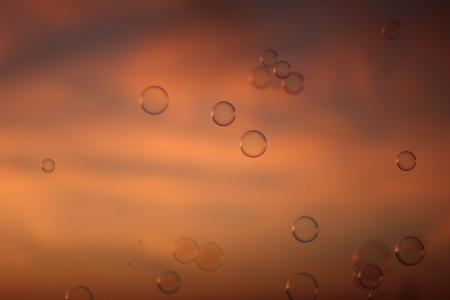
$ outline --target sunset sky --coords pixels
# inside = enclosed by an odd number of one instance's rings
[[[319,299],[367,299],[367,292],[353,284],[351,256],[366,240],[377,239],[393,250],[396,241],[409,234],[422,238],[428,248],[424,261],[413,267],[402,266],[394,257],[382,288],[393,299],[404,300],[405,289],[413,289],[414,299],[442,299],[449,297],[450,247],[450,5],[447,1],[240,1],[236,0],[78,1],[3,1],[0,5],[0,229],[0,299],[63,300],[66,291],[79,284],[90,288],[97,300],[191,299],[286,300],[285,281],[294,273],[309,272],[319,281]],[[272,48],[306,78],[304,92],[293,96],[274,86],[260,90],[251,85],[248,77],[266,48]],[[225,252],[224,265],[216,272],[204,272],[193,264],[183,265],[174,260],[171,250],[175,240],[186,235],[200,242],[217,242]],[[156,117],[145,113],[138,103],[141,90],[154,84],[165,88],[171,100],[166,111]],[[309,245],[296,241],[291,234],[292,223],[303,214],[315,217],[320,227],[319,237]],[[240,137],[252,128],[264,133],[268,142],[267,150],[260,158],[247,158],[240,150]],[[226,100],[236,107],[236,120],[224,128],[213,123],[209,114],[215,103]],[[160,293],[154,279],[165,270],[176,270],[182,279],[180,290],[171,296]],[[402,150],[411,150],[417,157],[417,167],[408,173],[398,169],[394,160]],[[388,40],[381,33],[382,24],[388,19],[398,20],[403,30],[396,40]],[[42,173],[41,161],[49,157],[57,163],[54,173]]]

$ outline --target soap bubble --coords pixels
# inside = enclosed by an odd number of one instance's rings
[[[176,293],[179,289],[180,288],[181,280],[180,276],[174,271],[165,271],[158,276],[156,280],[157,286],[160,291],[166,294],[172,294]]]
[[[260,58],[260,62],[261,62],[263,66],[270,67],[274,66],[276,63],[279,55],[278,54],[275,50],[271,49],[266,49],[263,53]]]
[[[396,243],[395,248],[395,254],[397,258],[402,264],[410,266],[415,265],[421,262],[425,255],[425,245],[419,238],[412,236],[407,236]]]
[[[396,161],[397,167],[403,171],[410,171],[415,168],[416,164],[416,157],[414,153],[410,151],[402,151],[402,152],[398,154]]]
[[[259,89],[263,89],[266,88],[271,85],[272,81],[272,74],[267,68],[260,66],[254,68],[250,77],[250,80],[253,86]]]
[[[273,69],[273,73],[279,78],[281,79],[285,79],[288,78],[291,73],[291,68],[292,68],[289,62],[285,61],[280,61],[276,63]]]
[[[299,241],[304,243],[308,243],[314,241],[317,237],[319,233],[319,227],[318,223],[313,217],[307,216],[302,216],[296,220],[292,226],[292,233],[295,239]]]
[[[220,268],[224,261],[224,253],[221,247],[215,243],[209,242],[200,245],[196,261],[197,266],[201,269],[205,271],[214,271]]]
[[[46,173],[50,173],[54,171],[56,166],[55,165],[55,161],[49,158],[43,160],[41,166],[41,170]]]
[[[397,38],[400,36],[402,29],[402,28],[399,22],[391,19],[386,21],[382,28],[382,33],[387,39],[391,39],[392,40]]]
[[[212,109],[211,114],[212,119],[217,125],[222,126],[227,126],[231,124],[232,124],[235,119],[235,117],[236,111],[234,106],[229,102],[225,101],[221,101],[221,102],[216,103]]]
[[[294,95],[301,93],[304,89],[304,79],[303,75],[297,72],[291,72],[289,76],[285,79],[284,84],[284,90],[288,93]]]
[[[175,259],[181,263],[189,263],[195,261],[196,258],[198,253],[198,247],[199,249],[197,242],[193,239],[189,237],[182,237],[175,242],[173,250],[173,254],[175,258]]]
[[[68,291],[65,296],[65,300],[93,300],[94,298],[93,294],[87,287],[81,286],[77,286]]]
[[[168,106],[169,102],[169,98],[168,94],[162,87],[158,86],[150,86],[143,90],[140,97],[140,104],[145,112],[152,115],[156,115],[160,114],[166,110]]]
[[[251,158],[256,158],[262,155],[266,151],[267,145],[267,140],[263,133],[259,131],[255,130],[250,130],[245,133],[241,138],[241,142],[240,144],[242,153]]]
[[[316,279],[310,274],[306,273],[297,273],[290,278],[286,283],[286,292],[290,300],[313,300],[317,297],[319,290],[318,283]]]
[[[381,268],[376,265],[372,264],[369,264],[362,266],[359,270],[357,274],[357,278],[362,287],[366,288],[367,289],[373,290],[379,287],[383,282],[384,278],[384,274]]]

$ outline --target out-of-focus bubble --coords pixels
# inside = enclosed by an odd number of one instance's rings
[[[372,290],[377,289],[383,282],[384,278],[384,274],[381,268],[376,265],[372,264],[369,264],[362,266],[359,270],[357,274],[357,278],[362,287]]]
[[[410,171],[415,168],[416,164],[416,157],[414,153],[410,151],[403,151],[397,155],[396,163],[399,169],[403,171]]]
[[[197,257],[198,252],[199,248],[197,242],[193,239],[189,237],[182,237],[175,242],[173,250],[173,254],[176,260],[181,263],[189,263],[194,261]]]
[[[260,66],[253,68],[250,78],[251,84],[255,87],[259,89],[263,89],[266,88],[271,85],[272,81],[272,75],[268,69],[264,67]]]
[[[399,22],[391,19],[392,20],[387,20],[384,24],[382,28],[382,33],[386,38],[391,40],[395,39],[399,37],[402,31],[402,28]]]
[[[385,273],[389,268],[389,263],[392,258],[392,254],[391,250],[385,244],[377,240],[371,239],[364,242],[360,248],[353,252],[352,257],[352,264],[356,271],[360,269],[364,265],[369,264],[373,264],[378,266],[382,268]]]
[[[308,243],[314,241],[317,237],[319,233],[319,225],[317,221],[313,217],[307,216],[302,216],[297,219],[293,224],[291,229],[293,234],[294,238],[303,243]]]
[[[407,236],[396,243],[395,248],[395,254],[397,258],[402,264],[410,266],[415,265],[419,263],[423,260],[426,251],[425,249],[425,245],[419,238],[412,236]]]
[[[220,126],[227,126],[231,124],[232,124],[235,119],[236,113],[235,107],[229,102],[225,101],[223,101],[216,103],[213,107],[211,113],[211,117],[214,122],[215,123]]]
[[[369,291],[368,298],[368,299],[373,300],[385,300],[387,299],[387,295],[386,294],[381,288],[379,288]]]
[[[93,294],[87,287],[81,286],[77,286],[68,291],[65,296],[65,300],[93,300],[94,298]]]
[[[167,92],[162,87],[158,86],[150,86],[142,91],[140,98],[140,104],[143,110],[147,113],[152,115],[156,115],[160,114],[166,110],[168,106],[169,102],[169,97]]]
[[[205,271],[214,271],[220,268],[224,261],[224,253],[221,247],[215,243],[209,242],[200,245],[196,261],[197,266],[201,269]]]
[[[312,300],[316,299],[319,291],[318,283],[316,279],[310,274],[306,273],[297,273],[288,279],[285,286],[287,295],[291,300]]]
[[[241,141],[240,145],[242,153],[251,158],[256,158],[264,154],[266,150],[267,146],[267,140],[263,133],[259,131],[255,130],[249,130],[241,137]]]
[[[289,76],[285,79],[284,84],[284,90],[288,93],[294,95],[301,93],[304,89],[304,79],[303,75],[297,72],[291,72]]]
[[[41,166],[41,170],[46,173],[50,173],[54,171],[56,166],[55,161],[49,158],[43,160]]]
[[[165,271],[158,276],[156,280],[157,286],[159,290],[163,293],[168,294],[172,294],[176,293],[179,289],[181,285],[181,279],[179,275],[174,271]]]
[[[132,267],[133,262],[131,259],[128,263],[129,268],[131,265]]]
[[[292,68],[289,62],[285,61],[278,61],[273,68],[273,72],[275,75],[276,76],[281,79],[285,79],[288,78],[291,73],[291,68]]]
[[[266,49],[262,54],[260,58],[260,61],[262,65],[267,67],[271,67],[275,65],[277,61],[279,56],[277,52],[275,50],[271,49]]]

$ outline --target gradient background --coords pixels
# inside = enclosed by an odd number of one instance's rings
[[[81,284],[90,288],[98,299],[285,299],[284,282],[295,272],[311,272],[321,285],[319,299],[366,299],[367,293],[352,283],[351,253],[367,239],[376,238],[392,248],[397,240],[412,233],[425,238],[429,250],[423,263],[408,268],[393,260],[383,288],[394,299],[448,299],[450,266],[450,138],[450,5],[448,1],[199,1],[175,0],[141,1],[28,1],[1,1],[0,10],[0,299],[62,299],[69,288]],[[254,90],[247,77],[265,48],[273,48],[306,77],[305,92],[293,97],[276,89]],[[200,242],[215,241],[225,250],[225,264],[215,273],[202,272],[193,265],[181,265],[172,258],[171,250],[174,240],[187,234]],[[138,104],[139,93],[148,85],[162,85],[171,96],[168,111],[156,117],[145,114]],[[257,160],[245,157],[239,150],[240,135],[251,128],[263,131],[269,141],[267,152]],[[305,246],[293,239],[290,230],[292,222],[301,215],[313,215],[321,226],[317,241]],[[209,117],[211,107],[221,99],[234,103],[238,115],[231,127],[216,126]],[[154,283],[156,275],[167,269],[175,269],[183,279],[180,291],[171,297],[160,293]],[[413,172],[401,172],[394,163],[397,154],[406,148],[413,151],[419,160]],[[385,19],[397,19],[403,26],[403,34],[395,41],[385,39],[379,32]],[[47,175],[40,170],[40,162],[49,156],[56,161],[56,171]]]

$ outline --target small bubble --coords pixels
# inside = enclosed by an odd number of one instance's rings
[[[302,216],[296,220],[292,226],[292,233],[295,239],[299,241],[304,243],[308,243],[314,241],[317,237],[319,233],[319,225],[317,221],[312,217],[308,216]]]
[[[318,283],[316,279],[311,275],[307,273],[298,273],[294,275],[287,281],[285,286],[287,295],[291,300],[313,300],[317,297],[319,290]]]
[[[65,300],[93,300],[94,298],[93,294],[87,287],[81,286],[77,286],[68,291],[65,296]]]
[[[235,119],[235,117],[236,111],[234,106],[229,102],[225,101],[221,101],[221,102],[216,103],[212,109],[211,113],[211,117],[214,122],[215,123],[220,126],[227,126],[231,124],[232,124]]]
[[[273,73],[280,79],[284,79],[288,78],[291,73],[291,68],[292,68],[289,62],[285,61],[281,61],[277,62],[273,69]]]
[[[415,168],[416,164],[416,157],[414,153],[410,151],[403,151],[397,155],[396,163],[399,169],[403,171],[410,171]]]
[[[54,171],[56,166],[55,163],[55,161],[49,158],[43,160],[41,166],[41,170],[46,173],[50,173]]]
[[[363,287],[367,289],[373,290],[379,287],[382,283],[384,279],[384,275],[382,270],[381,269],[381,268],[376,265],[372,264],[366,264],[360,268],[357,274],[357,277],[358,281],[361,285]]]
[[[145,112],[152,115],[156,115],[160,114],[166,110],[168,106],[169,102],[169,98],[168,94],[162,87],[158,86],[150,86],[143,90],[140,97],[140,104]]]
[[[200,245],[196,261],[197,266],[201,269],[205,271],[214,271],[220,268],[224,261],[224,253],[222,249],[218,244],[209,242],[204,244]]]
[[[175,242],[173,250],[173,254],[176,260],[181,263],[189,263],[195,261],[196,258],[198,253],[199,247],[196,241],[193,239],[189,237],[182,237]]]
[[[382,28],[382,34],[388,39],[393,40],[399,37],[402,31],[402,28],[399,22],[391,19],[386,21]]]
[[[255,87],[259,89],[263,89],[268,87],[271,85],[272,81],[272,75],[268,69],[264,67],[258,66],[253,69],[250,78],[251,84]]]
[[[279,55],[278,54],[275,50],[271,49],[266,49],[262,54],[260,57],[260,61],[263,66],[270,67],[274,66],[276,63]]]
[[[415,265],[419,263],[423,260],[426,251],[425,249],[425,245],[419,238],[412,236],[407,236],[400,240],[395,246],[395,254],[397,258],[402,264],[410,266]]]
[[[156,280],[157,286],[159,290],[163,293],[168,294],[172,294],[176,293],[179,289],[180,288],[181,280],[180,276],[174,271],[165,271],[158,276]]]
[[[361,267],[366,264],[373,264],[382,267],[386,272],[388,265],[392,258],[392,251],[382,241],[371,239],[364,242],[360,248],[353,252],[352,257],[352,263],[353,267],[357,270]]]
[[[130,260],[128,263],[129,268],[131,265],[132,267],[133,261]]]
[[[256,158],[262,155],[266,151],[267,145],[267,140],[263,133],[259,131],[255,130],[250,130],[245,133],[241,138],[241,144],[240,142],[241,151],[247,156],[252,158]]]
[[[301,93],[304,89],[304,79],[303,75],[297,72],[291,72],[289,76],[285,79],[284,86],[284,90],[288,93],[293,95]]]

